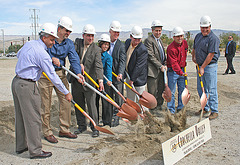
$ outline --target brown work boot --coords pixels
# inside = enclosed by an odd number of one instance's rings
[[[214,119],[218,117],[218,113],[211,113],[209,117],[209,121],[210,120]]]
[[[203,116],[209,115],[209,111],[204,110],[203,112]],[[201,108],[199,111],[194,114],[197,116],[199,116],[201,114],[202,110]]]

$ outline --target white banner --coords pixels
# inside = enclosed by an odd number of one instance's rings
[[[162,147],[164,163],[166,165],[171,165],[175,163],[184,157],[207,141],[212,138],[211,134],[210,125],[209,119],[207,118],[187,129],[170,139],[163,143],[162,142]]]

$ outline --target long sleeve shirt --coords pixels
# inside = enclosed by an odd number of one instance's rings
[[[180,44],[179,44],[174,41],[168,46],[167,51],[167,66],[168,68],[172,68],[178,75],[182,75],[183,73],[182,68],[186,66],[186,59],[187,55],[188,45],[186,41],[187,40],[182,40],[184,41]]]
[[[63,42],[59,43],[55,40],[55,43],[52,48],[48,48],[48,52],[51,58],[53,57],[58,58],[61,64],[61,65],[65,66],[65,60],[67,55],[70,62],[71,66],[76,74],[77,74],[81,73],[81,69],[79,56],[78,55],[76,51],[75,52],[75,47],[73,42],[69,39],[64,39]],[[54,68],[60,68],[58,67],[54,65]]]
[[[61,80],[56,73],[54,68],[52,64],[52,60],[47,52],[47,47],[41,39],[37,40],[33,40],[29,42],[25,43],[25,45],[21,48],[17,54],[18,61],[16,65],[15,71],[18,76],[25,79],[32,79],[33,81],[37,81],[40,79],[42,72],[45,72],[51,81],[61,92],[65,94],[65,95],[69,93],[69,92],[64,85]]]
[[[110,82],[111,80],[112,82],[112,61],[113,61],[111,56],[109,55],[107,51],[106,51],[102,53],[101,56],[103,66],[104,74]],[[107,82],[104,78],[104,84],[107,83]]]

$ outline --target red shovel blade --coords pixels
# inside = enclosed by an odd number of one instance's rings
[[[141,109],[140,109],[139,105],[130,99],[126,98],[126,103],[137,111],[137,113],[141,113]]]
[[[181,97],[182,95],[182,101],[183,105],[185,105],[189,102],[191,94],[190,96],[190,94],[188,89],[186,87],[183,91]]]
[[[148,108],[151,109],[155,108],[157,105],[157,101],[155,97],[151,94],[145,91],[140,95],[139,103]]]
[[[165,85],[165,89],[163,93],[162,92],[162,97],[168,102],[170,102],[172,97],[172,94],[170,89],[166,83]]]

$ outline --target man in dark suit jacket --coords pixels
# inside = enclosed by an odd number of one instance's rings
[[[148,70],[147,63],[148,55],[148,51],[147,49],[142,42],[141,43],[143,34],[142,32],[142,28],[138,26],[134,26],[131,31],[130,37],[131,38],[126,40],[125,45],[127,57],[126,66],[126,70],[129,74],[129,78],[127,78],[127,81],[129,81],[129,85],[134,85],[134,86],[139,93],[142,94],[145,89],[147,81],[147,76]],[[136,95],[133,91],[128,88],[127,89],[127,97],[132,100],[136,102],[137,101],[136,96]]]
[[[235,57],[236,48],[236,44],[233,40],[233,36],[230,35],[228,38],[229,42],[227,43],[225,51],[225,55],[227,62],[227,68],[224,74],[222,75],[224,75],[228,74],[229,70],[231,70],[231,72],[229,74],[234,74],[236,73],[233,66],[232,62],[233,60],[234,55]]]
[[[160,38],[162,30],[162,25],[160,21],[156,20],[152,22],[152,27],[151,25],[152,31],[152,35],[147,38],[144,43],[148,50],[148,73],[147,84],[148,92],[152,94],[156,97],[158,105],[155,109],[162,109],[163,99],[162,94],[164,90],[165,87],[164,82],[164,76],[163,71],[168,68],[165,66],[166,58],[165,51],[162,42]]]
[[[81,62],[84,66],[84,70],[95,80],[98,80],[100,90],[104,90],[103,83],[103,68],[101,58],[101,50],[94,42],[93,44],[94,39],[95,29],[92,25],[88,24],[84,26],[83,31],[83,39],[76,38],[75,43],[75,48],[79,56]],[[92,119],[98,124],[98,118],[96,106],[96,94],[95,92],[79,83],[76,79],[72,78],[71,77],[72,89],[72,93],[74,101],[78,104],[86,111],[85,102],[86,101],[89,114]],[[77,122],[78,126],[78,130],[74,132],[77,134],[81,133],[87,129],[87,124],[85,118],[85,117],[76,107],[75,109]],[[91,122],[90,125],[91,129],[93,132],[92,137],[97,137],[99,136],[99,132],[94,127]],[[94,86],[94,84],[87,78],[85,78],[86,82]]]
[[[109,30],[111,42],[110,45],[110,49],[108,53],[112,56],[113,60],[112,71],[118,75],[117,79],[113,76],[112,82],[115,87],[122,93],[123,93],[123,85],[120,81],[123,77],[124,72],[126,63],[126,58],[125,47],[123,43],[118,39],[121,30],[121,26],[119,22],[117,21],[112,21],[110,25],[110,30]],[[109,94],[117,104],[121,106],[123,103],[123,101],[121,97],[111,88]],[[119,117],[115,115],[118,113],[118,109],[109,104],[110,107],[109,108],[113,109],[113,118],[112,127],[115,127],[119,125]]]

